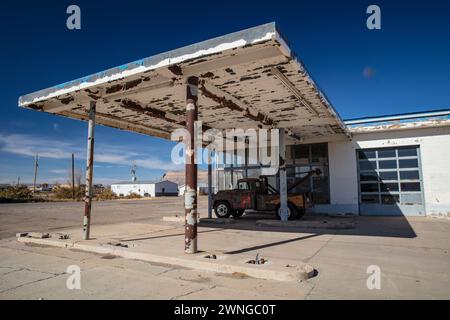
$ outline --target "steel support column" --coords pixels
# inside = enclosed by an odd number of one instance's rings
[[[92,196],[93,192],[92,188],[93,172],[94,150],[94,130],[95,124],[96,102],[92,100],[90,103],[88,125],[88,135],[87,154],[86,177],[85,201],[85,209],[83,223],[83,236],[84,240],[88,240],[90,236],[91,210]]]
[[[186,102],[186,128],[189,134],[189,138],[186,147],[185,182],[185,227],[185,253],[193,254],[197,252],[197,166],[195,157],[196,153],[195,138],[195,122],[197,121],[198,113],[197,105],[198,95],[198,77],[189,77],[187,81]]]
[[[33,193],[37,192],[36,191],[37,176],[38,168],[38,154],[35,155],[34,172],[34,176],[33,189]]]
[[[208,150],[208,218],[212,219],[212,164],[211,153],[209,149]]]
[[[244,144],[245,149],[244,156],[244,177],[247,178],[248,178],[248,170],[249,146],[249,137],[245,137]]]
[[[287,186],[286,163],[285,161],[286,157],[285,134],[285,129],[279,129],[279,172],[280,194],[280,212],[279,212],[282,221],[287,221],[289,216],[288,212],[287,199],[288,201],[287,192]]]
[[[71,159],[71,170],[72,186],[72,199],[75,200],[75,176],[74,172],[75,168],[74,161],[74,155],[72,152]]]

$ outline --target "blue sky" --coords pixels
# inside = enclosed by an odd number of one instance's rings
[[[2,1],[0,16],[1,49],[0,55],[2,66],[0,105],[0,183],[10,183],[20,176],[22,181],[31,183],[33,172],[33,153],[41,153],[39,182],[67,181],[71,152],[75,153],[79,170],[85,167],[86,123],[17,108],[18,96],[165,51],[271,21],[276,21],[293,48],[343,118],[351,118],[398,113],[450,108],[450,5],[448,1],[286,1],[136,1],[8,1]],[[164,171],[171,169],[170,154],[173,143],[159,139],[98,126],[96,130],[96,166],[94,171],[95,181],[102,183],[129,179],[131,162],[137,163],[139,179],[158,179]],[[379,4],[382,14],[382,30],[369,31],[365,26],[367,16],[366,9],[369,4]],[[80,5],[82,17],[82,30],[71,31],[66,28],[66,8],[71,4]]]

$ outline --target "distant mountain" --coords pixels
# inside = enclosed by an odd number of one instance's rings
[[[180,186],[184,185],[185,183],[185,172],[183,171],[167,171],[161,178],[161,180],[168,180],[176,183]],[[208,178],[208,174],[206,170],[198,170],[198,185],[207,185]]]

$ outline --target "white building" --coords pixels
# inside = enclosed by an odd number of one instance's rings
[[[377,215],[391,215],[420,216],[431,215],[450,216],[450,109],[428,112],[359,119],[344,121],[352,136],[351,140],[326,138],[322,141],[318,139],[288,146],[286,156],[288,184],[292,183],[306,171],[317,168],[321,169],[323,173],[298,186],[295,191],[313,191],[315,206],[312,212],[327,214]],[[216,167],[216,186],[219,190],[228,189],[244,176],[257,177],[261,174],[261,167],[233,167],[226,165]],[[268,181],[272,186],[278,187],[278,176],[271,176]]]
[[[111,189],[116,195],[121,196],[125,196],[133,193],[138,194],[144,197],[170,196],[178,196],[178,186],[176,183],[166,180],[164,181],[146,181],[124,182],[113,184],[111,185]]]
[[[199,195],[203,195],[208,194],[208,187],[207,183],[200,182],[197,186],[197,191]],[[183,185],[179,186],[178,194],[179,196],[183,196],[185,192],[186,187],[183,183]]]

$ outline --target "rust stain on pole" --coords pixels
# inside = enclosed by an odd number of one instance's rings
[[[195,143],[194,126],[198,116],[197,102],[198,98],[198,77],[189,77],[187,81],[186,110],[186,128],[189,134],[188,144],[186,146],[185,182],[186,186],[185,191],[185,252],[191,254],[197,252],[197,165],[195,159]]]
[[[83,236],[84,240],[88,240],[90,235],[90,224],[92,196],[93,192],[92,191],[93,165],[94,155],[94,130],[95,124],[96,102],[91,100],[90,104],[88,126],[88,138],[87,155],[86,178],[85,203],[85,209],[83,223]]]

